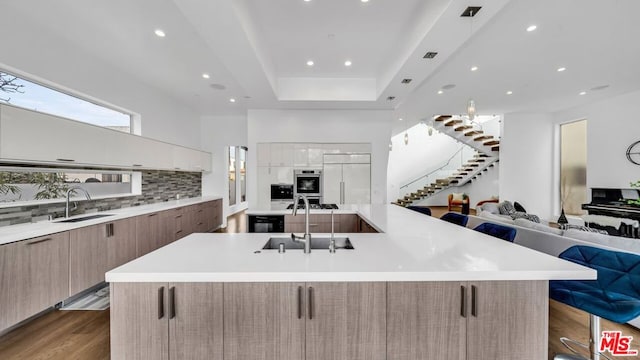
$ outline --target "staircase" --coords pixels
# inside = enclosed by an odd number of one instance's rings
[[[393,204],[404,206],[409,206],[414,202],[428,198],[448,188],[462,186],[473,181],[484,172],[487,171],[499,161],[499,140],[490,135],[485,135],[478,125],[465,124],[463,120],[459,119],[455,119],[449,115],[442,115],[435,118],[432,125],[433,128],[453,138],[466,145],[471,147],[477,151],[473,158],[469,160],[448,177],[440,178],[418,190],[409,193],[402,198],[396,200]],[[423,178],[428,178],[428,174],[407,184],[401,188],[405,188]]]

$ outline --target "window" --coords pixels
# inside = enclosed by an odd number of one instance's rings
[[[131,133],[131,115],[120,112],[107,107],[96,104],[62,92],[18,77],[6,72],[0,71],[0,103],[8,103],[12,105],[67,118],[124,132]]]
[[[587,170],[587,120],[582,120],[574,122],[560,125],[560,198],[561,206],[568,215],[581,215],[585,213],[581,208],[582,204],[587,202],[586,172]]]
[[[230,146],[228,149],[229,153],[228,160],[228,174],[229,196],[229,206],[243,203],[247,201],[246,196],[246,172],[247,148],[243,146]]]
[[[236,204],[236,146],[230,146],[229,149],[229,175],[228,173],[229,179],[229,205],[231,206]]]
[[[10,168],[0,168],[0,207],[10,207],[43,202],[58,202],[66,198],[66,192],[74,186],[79,186],[86,190],[93,199],[132,195],[134,191],[132,186],[134,173],[115,171],[79,170],[32,168]]]

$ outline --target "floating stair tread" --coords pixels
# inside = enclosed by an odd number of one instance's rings
[[[468,132],[463,135],[467,136],[471,136],[483,134],[483,131],[478,130],[475,130]]]
[[[444,126],[450,127],[455,125],[458,124],[460,124],[464,121],[460,120],[451,120],[445,123],[444,122]]]
[[[484,135],[474,138],[474,141],[479,141],[493,139],[494,137],[490,135]]]
[[[501,143],[497,140],[493,140],[485,142],[484,141],[483,145],[488,146],[500,145],[498,144]]]
[[[499,151],[499,146],[495,146],[491,147],[491,150],[494,151]]]
[[[452,118],[452,116],[450,115],[440,115],[442,116],[438,116],[434,121],[439,122],[441,122]]]
[[[453,130],[457,132],[458,132],[466,130],[471,129],[474,127],[470,125],[463,125],[458,127],[457,127]]]

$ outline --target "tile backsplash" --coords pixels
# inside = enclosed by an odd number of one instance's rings
[[[201,172],[150,171],[142,171],[142,195],[77,202],[78,207],[71,214],[78,214],[90,211],[104,211],[161,202],[176,199],[176,195],[185,198],[201,196]],[[0,227],[23,223],[29,223],[34,218],[51,215],[58,217],[64,216],[65,208],[65,202],[4,208],[0,208]]]

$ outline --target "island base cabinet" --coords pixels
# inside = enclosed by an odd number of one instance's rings
[[[306,360],[385,360],[386,338],[386,282],[372,283],[361,282],[347,283],[307,283],[308,313],[306,323]]]
[[[297,360],[304,359],[305,343],[305,324],[306,302],[304,294],[304,283],[224,283],[224,360]]]
[[[411,360],[434,359],[462,360],[466,359],[466,318],[461,315],[462,298],[464,294],[463,289],[463,283],[443,282],[393,282],[388,284],[388,309],[387,360]]]
[[[510,360],[516,358],[520,360],[532,360],[547,359],[548,353],[548,281],[488,281],[484,282],[470,282],[468,286],[469,295],[471,296],[469,304],[470,308],[467,326],[467,360]],[[474,305],[473,296],[474,290],[476,299]]]
[[[481,281],[477,282],[444,282],[388,283],[388,333],[387,360],[451,359],[458,360],[510,360],[514,358],[529,360],[538,360],[547,358],[548,308],[548,281]]]
[[[196,360],[221,360],[223,351],[222,333],[223,329],[222,300],[222,283],[111,283],[111,359],[147,359],[170,360],[183,359]]]

